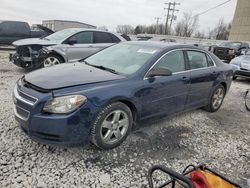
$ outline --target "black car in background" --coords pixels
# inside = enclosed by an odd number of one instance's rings
[[[11,45],[14,41],[22,39],[31,38],[36,38],[45,37],[53,33],[53,31],[43,26],[39,25],[38,24],[36,29],[31,29],[28,23],[24,22],[16,21],[1,21],[0,19],[0,45]]]
[[[227,63],[228,63],[234,58],[237,56],[241,55],[241,52],[249,48],[249,44],[247,43],[235,41],[233,42],[225,42],[217,46],[210,46],[208,50],[213,53],[222,60]]]

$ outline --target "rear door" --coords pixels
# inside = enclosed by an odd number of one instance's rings
[[[191,75],[190,86],[190,90],[188,96],[187,104],[187,108],[198,107],[205,105],[206,105],[210,97],[211,91],[213,84],[217,77],[217,73],[216,71],[214,62],[212,60],[209,55],[201,51],[191,50],[185,52],[189,63],[189,67]]]
[[[153,78],[154,79],[146,77],[143,81],[143,85],[144,89],[143,96],[141,97],[142,111],[142,115],[141,113],[142,118],[148,117],[161,114],[169,114],[183,110],[185,106],[190,83],[190,71],[186,71],[186,64],[184,59],[184,55],[182,50],[176,50],[168,53],[159,60],[153,68],[157,68],[158,66],[166,68],[172,71],[172,76],[161,76]]]
[[[69,62],[78,60],[86,57],[94,53],[99,50],[99,48],[95,48],[94,44],[94,35],[92,31],[84,31],[76,34],[69,38],[65,43],[66,43],[71,40],[76,42],[77,43],[71,45],[69,44],[65,44],[68,46],[66,47],[68,60]]]

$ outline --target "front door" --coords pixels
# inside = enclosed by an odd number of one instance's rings
[[[87,57],[92,54],[100,50],[96,47],[95,46],[93,42],[93,32],[91,31],[82,31],[84,32],[80,32],[69,38],[67,41],[73,41],[76,43],[69,45],[71,44],[67,44],[66,51],[68,59],[66,60],[69,62],[75,61]]]
[[[190,72],[186,71],[186,66],[184,58],[183,50],[177,50],[168,53],[159,60],[153,68],[162,67],[167,68],[172,72],[172,76],[164,76],[152,78],[148,78],[146,77],[143,81],[143,91],[140,96],[142,107],[141,112],[142,110],[141,118],[145,118],[156,115],[165,114],[169,114],[174,113],[180,111],[184,109],[185,105],[190,84]]]

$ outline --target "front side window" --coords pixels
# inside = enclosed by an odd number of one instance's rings
[[[185,63],[184,58],[183,51],[174,51],[169,53],[162,58],[160,60],[155,66],[154,68],[160,68],[160,67],[169,69],[172,73],[181,72],[181,71],[185,71]]]
[[[76,41],[77,44],[89,44],[93,43],[93,32],[82,32],[78,33],[70,38],[69,40],[73,40]]]
[[[189,59],[190,69],[196,69],[208,67],[208,64],[206,54],[202,52],[194,51],[187,51],[188,59]]]
[[[95,43],[113,43],[112,39],[109,33],[103,32],[95,32]]]

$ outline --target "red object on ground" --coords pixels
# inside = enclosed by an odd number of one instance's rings
[[[195,186],[195,188],[212,188],[209,184],[204,174],[203,173],[199,171],[194,171],[196,172],[191,173],[191,179],[192,181]]]

